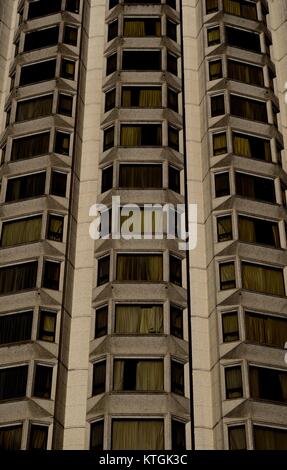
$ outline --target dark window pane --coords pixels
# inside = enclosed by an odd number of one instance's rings
[[[239,29],[232,27],[226,26],[225,29],[227,45],[228,44],[232,46],[260,53],[261,51],[260,38],[259,34],[250,31]]]
[[[99,394],[104,393],[106,388],[105,383],[106,385],[106,361],[104,360],[105,361],[98,362],[93,365],[93,385],[92,394],[93,396]]]
[[[43,450],[47,449],[48,430],[48,426],[45,426],[32,424],[30,428],[29,443],[28,450]]]
[[[156,188],[162,188],[162,165],[144,165],[140,164],[136,165],[130,164],[120,164],[119,181],[119,186],[126,188],[139,188],[143,189]]]
[[[44,398],[49,399],[51,396],[52,377],[53,371],[53,367],[50,367],[37,364],[36,366],[34,384],[33,395],[36,397]]]
[[[223,338],[223,342],[228,342],[235,341],[239,340],[239,334],[238,317],[238,313],[236,312],[229,312],[222,314],[222,320]]]
[[[258,177],[253,175],[236,172],[235,174],[236,190],[237,195],[256,200],[259,200],[272,203],[276,203],[276,196],[275,191],[274,180],[265,178]]]
[[[13,140],[11,156],[11,161],[20,160],[26,159],[42,155],[49,153],[50,132],[45,132],[47,133],[36,134],[26,137],[18,138]]]
[[[50,342],[55,342],[55,338],[56,322],[57,315],[56,312],[53,312],[42,309],[40,309],[40,315],[38,337],[39,340]]]
[[[161,70],[161,51],[123,51],[122,64],[122,70]]]
[[[283,349],[286,341],[287,335],[287,319],[281,317],[277,317],[272,315],[268,315],[245,311],[245,321],[246,339],[251,342],[268,346],[278,347]]]
[[[108,41],[110,41],[118,36],[118,20],[108,24]]]
[[[53,59],[45,61],[21,67],[20,86],[27,85],[43,81],[51,80],[51,79],[55,78],[56,64],[56,59]]]
[[[287,429],[284,429],[260,426],[256,425],[257,426],[253,426],[254,442],[254,450],[287,450]]]
[[[233,238],[232,227],[232,219],[231,215],[227,215],[227,216],[218,217],[217,220],[217,226],[218,242],[223,242],[234,239]]]
[[[178,193],[180,193],[180,170],[177,169],[171,166],[169,166],[168,169],[168,188]]]
[[[71,60],[63,58],[61,64],[61,77],[66,79],[73,80],[75,79],[75,62]]]
[[[60,269],[61,265],[59,262],[47,261],[47,259],[44,263],[43,287],[46,288],[55,290],[59,290]]]
[[[170,126],[168,126],[168,146],[173,149],[177,151],[179,151],[179,130],[174,128]]]
[[[184,365],[181,363],[172,360],[171,363],[171,392],[174,393],[181,395],[184,395]]]
[[[104,428],[104,420],[100,420],[91,424],[90,431],[90,450],[97,451],[102,451],[103,449]]]
[[[66,0],[66,10],[75,13],[79,13],[80,11],[80,0]]]
[[[113,186],[113,165],[103,169],[102,172],[102,185],[101,192],[104,192],[112,188]]]
[[[14,425],[16,426],[10,425],[12,426],[6,426],[0,427],[0,450],[20,450],[21,446],[22,434],[22,425]]]
[[[58,103],[58,113],[61,114],[68,116],[72,116],[73,102],[73,96],[61,93],[59,94]]]
[[[254,121],[258,121],[268,123],[267,106],[266,102],[259,101],[245,98],[240,96],[234,95],[230,95],[230,111],[231,115],[242,118]]]
[[[273,402],[287,403],[286,385],[287,387],[287,371],[268,368],[263,367],[249,366],[249,377],[250,395],[253,399],[258,400],[275,401]]]
[[[217,95],[211,97],[211,116],[214,117],[225,114],[225,110],[224,95]]]
[[[176,9],[176,0],[166,0],[166,4],[171,7],[171,8]],[[151,4],[152,3],[160,3],[160,0],[152,0]]]
[[[110,128],[104,130],[104,137],[103,150],[105,151],[113,147],[114,145],[114,127],[110,127]]]
[[[77,28],[69,25],[65,25],[64,30],[64,36],[63,41],[66,45],[67,44],[74,46],[77,46],[78,30]]]
[[[230,194],[229,176],[229,172],[224,172],[226,173],[221,173],[215,174],[215,196],[217,197],[221,197],[226,196]]]
[[[47,239],[59,242],[62,242],[63,240],[64,216],[60,216],[51,214],[48,215],[47,232]]]
[[[19,101],[17,105],[16,122],[19,122],[27,120],[34,119],[50,115],[52,112],[53,98],[53,94],[41,97],[35,98],[23,101]]]
[[[260,219],[247,217],[243,216],[238,216],[239,240],[249,243],[257,243],[272,246],[280,249],[280,237],[279,232],[278,223]]]
[[[229,446],[229,450],[243,450],[247,449],[246,437],[245,426],[243,425],[238,425],[234,426],[229,426],[228,429]]]
[[[171,254],[169,258],[170,272],[170,282],[180,286],[182,285],[182,259],[172,255]]]
[[[182,339],[183,337],[183,312],[182,308],[177,307],[173,305],[170,305],[170,334],[177,337]]]
[[[106,305],[97,309],[96,309],[95,330],[95,338],[98,338],[106,335],[107,334],[108,320],[108,306]]]
[[[113,89],[105,93],[105,112],[106,112],[114,108],[116,103],[116,89]]]
[[[0,369],[0,400],[14,399],[18,398],[22,398],[26,396],[26,391],[28,371],[28,365],[23,365],[23,366],[4,368]]]
[[[166,35],[171,39],[175,41],[177,41],[177,24],[174,22],[168,19],[167,18],[166,29]]]
[[[24,51],[29,51],[46,47],[49,47],[58,44],[59,32],[59,26],[54,26],[47,28],[38,30],[30,32],[25,35]]]
[[[108,282],[109,282],[110,259],[110,256],[106,256],[104,257],[99,259],[98,262],[98,278],[97,285],[99,286]]]
[[[107,57],[106,66],[106,74],[107,76],[116,71],[117,69],[117,53],[115,53]]]
[[[145,146],[162,146],[162,124],[142,124],[140,125],[121,125],[121,140],[120,145],[130,147]]]
[[[10,294],[29,289],[34,289],[36,286],[37,271],[38,265],[37,261],[32,262],[9,266],[3,267],[0,268],[0,294]]]
[[[60,154],[68,156],[70,151],[70,134],[65,133],[58,131],[56,131],[55,144],[55,152]]]
[[[285,296],[285,285],[283,273],[283,270],[279,268],[275,268],[271,266],[260,265],[246,262],[242,262],[242,281],[243,289],[272,295]]]
[[[30,340],[31,336],[33,316],[33,311],[28,311],[19,313],[7,315],[0,315],[0,344],[4,344],[13,343]]]
[[[168,97],[167,95],[168,101],[168,107],[173,110],[173,111],[178,112],[178,93],[169,88],[168,89]]]
[[[56,171],[52,171],[51,178],[51,187],[50,191],[52,195],[54,195],[62,197],[66,197],[67,176],[67,174]]]
[[[235,267],[234,262],[228,262],[226,263],[222,263],[219,265],[220,279],[220,289],[223,290],[231,289],[236,288],[235,269]]]
[[[171,55],[168,51],[167,53],[167,71],[177,76],[178,74],[178,58],[172,54]]]
[[[229,59],[228,60],[228,78],[245,83],[252,85],[256,85],[259,86],[264,87],[264,81],[263,68],[261,67]]]
[[[156,254],[151,255],[143,254],[119,254],[117,257],[117,281],[140,281],[161,282],[163,279],[163,259],[162,255]]]
[[[243,396],[243,392],[242,377],[241,366],[235,366],[233,367],[229,367],[225,368],[225,372],[226,394],[226,398],[229,399],[234,399],[239,398]]]
[[[111,9],[117,5],[118,5],[119,1],[120,0],[109,0],[109,9]]]
[[[57,13],[61,11],[61,0],[49,0],[47,3],[47,0],[38,0],[29,2],[28,19],[32,19],[38,17],[45,16],[51,14]]]
[[[43,172],[15,178],[8,179],[6,195],[6,202],[10,202],[19,200],[31,197],[42,196],[45,192],[45,186],[46,174],[47,173]]]
[[[175,420],[172,419],[171,423],[172,433],[172,450],[178,450],[182,451],[186,449],[186,438],[185,427],[185,423]]]

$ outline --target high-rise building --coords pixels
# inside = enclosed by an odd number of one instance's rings
[[[0,448],[43,449],[287,449],[287,365],[284,361],[284,346],[287,339],[287,242],[286,175],[287,121],[285,94],[287,78],[287,0],[1,0],[0,7],[0,180]],[[177,238],[156,237],[157,221],[154,210],[150,224],[142,215],[143,204],[197,205],[197,245],[191,250],[181,250]],[[107,207],[107,219],[111,220],[112,197],[120,198],[120,205],[138,204],[139,238],[110,237],[111,228],[98,240],[91,237],[97,203]],[[130,208],[117,219],[122,227],[128,221]],[[150,240],[139,236],[148,225],[153,236]]]

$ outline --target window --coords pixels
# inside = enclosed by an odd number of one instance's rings
[[[64,241],[63,240],[64,218],[65,217],[61,216],[52,214],[48,214],[47,233],[47,239],[50,240],[60,242]]]
[[[101,191],[102,193],[112,189],[113,185],[113,165],[107,167],[102,170],[102,182]]]
[[[50,399],[51,397],[52,376],[53,374],[53,367],[47,366],[46,365],[36,364],[35,370],[34,387],[33,392],[33,396],[41,398]]]
[[[66,10],[70,12],[77,13],[77,15],[80,11],[80,0],[66,0]]]
[[[60,114],[68,116],[72,116],[73,104],[73,96],[64,94],[63,93],[59,93],[58,104],[58,111],[57,109],[58,114]]]
[[[31,424],[30,428],[29,439],[28,450],[46,450],[47,448],[48,430],[48,426],[41,425]]]
[[[60,274],[61,263],[53,261],[45,260],[44,265],[43,286],[45,288],[55,290],[59,290],[59,286]]]
[[[51,178],[51,186],[50,191],[52,195],[54,195],[62,197],[66,197],[67,176],[67,174],[65,173],[60,172],[56,171],[52,171]]]
[[[22,66],[21,70],[20,81],[20,86],[22,86],[37,83],[43,81],[47,81],[55,78],[56,66],[56,59],[51,59],[46,61],[35,63],[30,65]]]
[[[1,153],[0,165],[1,165],[5,162],[6,154],[6,145],[0,149]]]
[[[98,362],[94,363],[93,368],[93,380],[92,395],[94,396],[98,394],[104,393],[106,389],[106,361],[105,360]]]
[[[130,19],[124,18],[123,35],[125,37],[161,37],[161,22],[160,18],[140,18],[134,19],[136,18]]]
[[[209,47],[215,45],[220,44],[221,41],[220,36],[220,30],[219,26],[214,27],[210,28],[207,31],[207,39],[208,45]]]
[[[135,335],[144,334],[144,335],[151,334],[163,334],[163,305],[137,304],[117,304],[115,308],[115,333],[120,334],[137,334]]]
[[[108,325],[108,304],[104,306],[96,309],[95,314],[95,338],[98,338],[107,335]]]
[[[2,314],[0,317],[0,344],[6,344],[27,341],[31,339],[32,324],[33,318],[33,310],[30,311],[22,312],[5,315]]]
[[[117,259],[117,275],[116,277],[117,281],[138,281],[161,282],[163,279],[163,259],[162,255],[158,254],[118,254]]]
[[[97,451],[102,451],[103,449],[104,429],[104,420],[100,420],[93,423],[91,423],[90,430],[90,450]]]
[[[109,9],[111,9],[117,5],[118,5],[119,1],[120,0],[109,0]]]
[[[120,171],[119,186],[125,188],[130,188],[138,189],[136,188],[147,189],[154,188],[154,189],[162,187],[162,165],[129,165],[121,164],[120,167]]]
[[[260,37],[258,33],[253,32],[228,26],[225,27],[226,38],[227,44],[231,46],[240,48],[248,50],[259,53],[261,52]]]
[[[268,140],[249,135],[241,134],[242,133],[232,132],[233,142],[233,150],[236,155],[242,156],[248,158],[252,158],[266,161],[271,162],[272,157],[271,156],[271,151],[270,140]]]
[[[226,132],[223,132],[219,133],[213,134],[213,155],[216,156],[227,153],[227,139]]]
[[[23,101],[18,101],[17,106],[16,118],[16,122],[21,122],[23,121],[35,119],[46,116],[51,115],[52,111],[53,99],[53,95],[51,94],[49,95],[43,96]]]
[[[179,170],[174,167],[169,165],[168,170],[168,188],[178,193],[180,193],[180,170]]]
[[[49,148],[50,132],[44,132],[46,133],[35,134],[30,136],[14,139],[13,140],[11,156],[11,161],[21,160],[43,155],[49,153]]]
[[[11,202],[32,197],[42,196],[45,192],[45,186],[46,174],[45,172],[41,172],[20,177],[8,179],[7,185],[6,198],[6,202]]]
[[[226,395],[226,399],[234,399],[239,398],[243,396],[243,392],[242,377],[241,366],[234,366],[230,367],[226,367],[225,369],[225,373]]]
[[[183,309],[174,305],[170,305],[170,334],[179,338],[183,339]]]
[[[146,51],[139,50],[135,51],[130,51],[124,50],[122,58],[122,70],[144,70],[149,71],[156,70],[161,71],[161,51],[156,50]]]
[[[209,14],[218,11],[218,0],[206,0],[206,13]]]
[[[262,367],[250,366],[249,371],[250,397],[256,400],[262,400],[278,402],[283,403],[287,403],[287,371],[281,370]]]
[[[105,112],[107,112],[115,107],[116,103],[116,90],[115,88],[105,93]]]
[[[161,87],[140,87],[136,86],[128,87],[124,86],[122,89],[122,106],[126,108],[127,107],[157,108],[162,106],[162,94]]]
[[[264,245],[268,245],[276,248],[280,248],[280,239],[279,232],[278,223],[270,221],[254,218],[239,215],[238,218],[239,240],[244,242],[251,243],[256,243]]]
[[[23,365],[19,366],[2,368],[0,370],[0,400],[15,399],[22,398],[26,396],[26,391],[28,371],[28,365]]]
[[[226,262],[224,263],[220,263],[219,265],[220,281],[220,290],[224,290],[236,288],[235,267],[234,262]]]
[[[184,395],[184,366],[182,363],[172,360],[171,361],[171,392],[176,394],[183,395]]]
[[[217,217],[217,230],[218,242],[223,242],[228,241],[233,239],[232,222],[232,216],[230,215],[227,215],[223,216]]]
[[[285,289],[283,273],[282,269],[269,266],[260,265],[246,262],[242,262],[242,284],[244,289],[252,291],[259,292],[271,295],[285,296]]]
[[[286,341],[287,335],[287,318],[278,317],[271,315],[261,314],[253,312],[245,311],[245,321],[246,339],[251,342],[268,346],[278,347],[283,349]]]
[[[166,24],[166,36],[175,41],[177,41],[177,24],[169,19],[167,17]]]
[[[219,173],[215,174],[215,197],[221,197],[226,196],[230,194],[229,174],[229,172],[225,172],[223,173]]]
[[[17,424],[15,425],[5,426],[1,426],[0,429],[0,450],[20,450],[21,448],[22,432],[22,424]]]
[[[233,311],[235,312],[227,312],[222,314],[222,322],[223,338],[223,342],[230,342],[239,340],[239,330],[238,319],[238,315],[237,311]]]
[[[59,25],[47,28],[41,29],[26,33],[25,37],[24,48],[24,52],[31,51],[37,49],[41,49],[47,47],[53,46],[58,44],[59,32]]]
[[[41,308],[39,314],[39,322],[38,339],[42,341],[53,342],[55,342],[55,336],[56,324],[57,316],[56,312],[54,312],[47,310]]]
[[[99,286],[109,282],[110,259],[110,258],[109,254],[108,256],[101,257],[98,261],[98,270],[97,285]]]
[[[169,88],[168,88],[167,92],[167,96],[168,106],[169,108],[176,112],[178,112],[179,108],[178,107],[178,93],[175,91]]]
[[[239,81],[247,84],[259,86],[264,88],[264,81],[263,68],[261,67],[248,64],[234,60],[228,59],[227,63],[228,67],[228,79]]]
[[[49,3],[45,0],[35,0],[37,1],[29,2],[28,19],[32,19],[38,17],[44,16],[60,12],[61,10],[61,0],[49,0]]]
[[[113,147],[114,145],[114,127],[109,127],[109,128],[104,130],[104,137],[103,150],[105,151]]]
[[[110,41],[118,36],[118,20],[117,20],[108,24],[108,41]]]
[[[107,76],[116,71],[117,69],[117,53],[115,53],[107,57],[106,64],[106,74]]]
[[[228,430],[229,450],[243,450],[247,449],[246,436],[245,425],[233,425],[235,426],[230,426],[229,425]]]
[[[209,64],[209,79],[210,81],[220,79],[218,78],[222,78],[222,63],[221,59],[216,59],[218,60],[210,61]]]
[[[175,127],[168,126],[168,146],[173,149],[177,151],[179,151],[179,130],[174,128]]]
[[[255,100],[249,99],[239,96],[230,94],[230,111],[231,115],[245,119],[262,122],[268,123],[268,119],[266,102]]]
[[[214,117],[219,116],[225,114],[225,107],[224,96],[223,94],[221,95],[217,95],[213,96],[210,98],[211,106],[211,116]]]
[[[62,57],[61,66],[61,73],[60,75],[61,77],[66,79],[73,80],[75,79],[75,61],[69,59],[63,58]]]
[[[186,449],[186,438],[185,427],[185,423],[172,419],[171,422],[172,442],[172,450],[180,450],[182,451]]]
[[[166,0],[166,4],[171,7],[171,8],[176,9],[176,0]],[[160,3],[160,0],[156,0],[158,1],[153,0],[153,3]]]
[[[253,20],[257,20],[257,12],[256,3],[257,2],[253,3],[249,1],[239,0],[223,0],[223,2],[224,12],[233,15]]]
[[[0,295],[14,294],[21,291],[36,288],[36,284],[37,272],[38,265],[37,261],[33,261],[16,265],[5,266],[0,268]]]
[[[182,286],[182,259],[170,254],[169,258],[170,276],[170,282],[171,282],[179,286]]]
[[[140,125],[121,125],[121,146],[133,147],[142,146],[162,146],[162,124],[142,124]]]
[[[168,52],[167,53],[167,71],[177,76],[178,74],[178,58],[174,55]]]
[[[266,178],[258,177],[253,175],[237,172],[235,174],[236,190],[236,194],[240,196],[256,200],[259,200],[272,203],[276,203],[276,196],[275,191],[274,180]]]
[[[69,156],[70,148],[70,134],[59,131],[56,131],[55,142],[55,151],[56,153],[64,155]]]
[[[28,217],[11,221],[3,222],[2,227],[1,240],[0,247],[8,247],[17,245],[27,243],[38,241],[41,239],[42,216],[37,216],[33,217]]]
[[[69,25],[65,25],[64,28],[64,32],[63,43],[68,44],[73,46],[77,46],[78,32],[78,28]]]
[[[255,425],[253,426],[254,444],[254,450],[287,450],[287,430],[279,428],[273,428],[268,426],[264,426]]]
[[[112,419],[112,444],[111,446],[112,450],[164,450],[164,420],[160,419]]]
[[[164,377],[163,360],[147,359],[114,359],[113,388],[116,391],[136,391],[140,392],[153,391],[163,391],[164,387]]]

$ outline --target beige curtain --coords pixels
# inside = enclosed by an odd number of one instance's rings
[[[241,368],[240,366],[238,367],[229,367],[225,369],[226,389],[226,395],[228,399],[233,399],[238,398],[242,396],[242,379]]]
[[[144,37],[145,35],[145,25],[144,21],[132,20],[125,20],[124,23],[124,37]]]
[[[164,450],[164,424],[163,420],[158,420],[142,419],[144,420],[114,419],[112,425],[112,450]]]
[[[236,135],[234,135],[233,139],[234,153],[237,155],[246,157],[251,158],[252,156],[249,140],[247,137]]]
[[[264,344],[277,346],[283,348],[286,341],[287,335],[287,320],[279,318],[269,316],[265,315],[261,315],[250,312],[245,312],[245,320],[246,336],[247,340]]]
[[[161,90],[155,89],[141,89],[139,95],[139,105],[140,107],[151,108],[161,107],[162,104],[161,99]]]
[[[132,305],[116,305],[116,333],[129,334],[144,334],[163,333],[163,309],[161,305],[156,306]]]
[[[228,216],[224,217],[219,217],[217,220],[218,240],[221,241],[232,239],[232,220],[231,216]]]
[[[278,429],[269,427],[257,426],[253,426],[254,438],[254,446],[255,450],[287,450],[287,431],[284,429]]]
[[[141,144],[141,127],[137,126],[121,126],[121,145],[124,146],[140,146]]]
[[[18,102],[17,108],[16,119],[17,122],[26,120],[35,119],[35,118],[51,114],[52,113],[53,95],[49,95],[47,96],[41,97],[31,100],[24,101],[22,102]]]
[[[122,391],[123,389],[124,374],[125,362],[124,360],[115,360],[114,362],[113,375],[113,389],[116,391]]]
[[[162,255],[118,255],[117,260],[117,281],[125,281],[129,280],[136,281],[150,281],[157,282],[162,281],[163,277],[163,262]]]
[[[18,425],[20,426],[2,427],[0,430],[0,450],[19,450],[21,447],[22,429],[22,425]]]
[[[224,337],[224,341],[232,341],[238,338],[239,337],[238,320],[237,312],[233,312],[231,313],[227,313],[223,315],[222,316],[222,320]]]
[[[241,241],[250,242],[255,242],[256,240],[255,227],[254,221],[248,218],[243,217],[239,216],[238,219],[239,238]]]
[[[285,289],[283,275],[282,270],[243,262],[242,265],[242,280],[243,288],[249,290],[265,293],[267,294],[285,296]]]
[[[235,267],[233,262],[231,263],[224,263],[220,264],[220,274],[221,288],[224,289],[233,288],[235,285]]]
[[[242,426],[238,426],[230,427],[228,431],[229,431],[229,449],[232,450],[241,450],[246,449],[246,438],[245,427],[243,424]]]
[[[137,364],[136,375],[136,390],[141,391],[162,391],[164,387],[164,379],[163,364],[163,360],[139,360]]]
[[[3,223],[1,242],[1,247],[6,247],[24,243],[34,242],[35,241],[40,240],[41,236],[42,218],[41,216],[36,217],[19,220],[12,222]]]

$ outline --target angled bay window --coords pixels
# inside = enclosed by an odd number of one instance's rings
[[[65,25],[64,28],[63,44],[68,44],[76,47],[77,46],[78,34],[78,28],[75,27],[70,25]]]
[[[223,132],[219,133],[213,134],[213,155],[215,156],[227,153],[227,139],[226,132]]]
[[[170,165],[168,167],[168,188],[178,193],[180,193],[180,170]]]
[[[183,395],[184,395],[184,364],[174,360],[171,360],[171,392],[176,394]]]
[[[186,429],[185,431],[186,426],[184,422],[173,419],[171,421],[172,441],[172,449],[175,450],[185,450],[186,448]]]
[[[141,124],[137,125],[129,124],[121,125],[120,145],[129,147],[146,146],[162,146],[162,124]]]
[[[48,432],[48,426],[42,425],[31,424],[30,429],[29,435],[28,450],[46,450],[47,448]]]
[[[28,19],[33,19],[39,17],[57,13],[61,11],[61,0],[49,0],[49,3],[45,0],[37,0],[35,1],[29,2]]]
[[[134,107],[153,108],[162,107],[162,92],[161,87],[146,87],[140,86],[142,87],[135,86],[131,87],[124,86],[122,89],[122,107]]]
[[[60,273],[61,263],[55,261],[45,260],[44,263],[43,283],[43,287],[49,289],[55,290],[59,290]]]
[[[206,13],[209,14],[218,11],[218,0],[206,0]]]
[[[172,54],[169,52],[167,52],[167,71],[177,76],[178,74],[178,57],[173,54]]]
[[[208,28],[207,33],[207,42],[209,47],[215,45],[220,44],[221,40],[220,35],[220,30],[219,26],[215,26],[217,27]]]
[[[51,397],[52,378],[53,372],[53,367],[40,364],[36,364],[35,371],[34,383],[33,392],[33,396],[41,398],[50,399]]]
[[[41,240],[42,216],[41,216],[28,217],[11,221],[3,222],[2,227],[0,247],[8,247],[13,246],[24,243],[29,243]]]
[[[21,70],[20,81],[20,86],[22,86],[37,83],[43,81],[47,81],[55,78],[56,66],[56,59],[52,59],[44,61],[33,64],[22,66]]]
[[[177,306],[171,304],[170,307],[170,334],[174,336],[182,339],[183,337],[183,309]]]
[[[27,341],[31,339],[32,326],[33,318],[33,310],[22,312],[5,315],[0,315],[0,344],[6,344]]]
[[[168,126],[168,146],[173,149],[177,151],[179,151],[179,130],[171,126]]]
[[[21,291],[36,288],[36,283],[38,263],[37,261],[33,261],[24,263],[6,266],[0,268],[0,295],[14,294]]]
[[[138,281],[161,282],[163,279],[163,258],[162,254],[117,254],[117,266],[116,277],[117,281]]]
[[[265,426],[253,425],[254,449],[257,450],[279,450],[277,451],[287,450],[287,429],[281,428],[276,428],[269,426]]]
[[[115,308],[115,334],[141,334],[145,335],[150,334],[163,334],[163,305],[135,304],[117,304]]]
[[[41,29],[26,33],[25,37],[24,48],[24,52],[30,51],[47,47],[53,46],[58,44],[59,32],[59,25]]]
[[[64,218],[64,217],[59,215],[53,214],[48,214],[47,231],[47,239],[59,242],[63,241]]]
[[[238,341],[239,339],[239,329],[238,318],[238,314],[237,310],[232,312],[227,312],[222,314],[222,324],[223,338],[223,342],[227,342]]]
[[[225,29],[226,37],[226,41],[228,45],[252,51],[253,52],[261,53],[260,35],[257,33],[242,29],[235,28],[230,26],[226,26]]]
[[[13,399],[23,398],[26,396],[26,392],[28,372],[28,365],[20,365],[22,366],[6,367],[0,369],[0,400],[4,400]]]
[[[103,147],[103,151],[104,151],[108,150],[114,146],[114,128],[113,126],[104,130],[104,136]]]
[[[256,200],[259,200],[272,203],[276,203],[276,199],[275,188],[273,179],[259,177],[252,175],[239,172],[235,172],[236,192],[237,195]]]
[[[53,94],[49,94],[51,95],[47,95],[35,98],[22,101],[18,101],[17,106],[16,118],[16,122],[27,121],[25,120],[30,120],[46,116],[51,115],[52,111],[53,101]]]
[[[225,104],[224,95],[222,94],[219,95],[211,96],[210,100],[211,108],[211,116],[214,117],[219,116],[225,114]]]
[[[40,340],[50,342],[55,342],[55,336],[56,326],[57,314],[56,312],[44,309],[41,308],[39,314],[39,318],[38,339]]]
[[[64,155],[69,156],[70,150],[70,134],[60,131],[56,131],[55,138],[55,147],[54,149],[55,153],[61,154]]]
[[[283,349],[286,341],[287,335],[287,318],[279,317],[272,315],[263,314],[249,311],[245,311],[245,321],[246,339],[252,343],[260,344],[268,346],[278,347]]]
[[[94,337],[97,338],[107,335],[108,327],[108,305],[105,305],[101,307],[96,309],[95,314],[95,333]]]
[[[226,399],[234,399],[239,398],[243,396],[243,392],[242,375],[241,367],[240,365],[238,366],[225,367],[225,375],[226,395]]]
[[[264,88],[264,80],[263,69],[262,67],[230,59],[227,60],[228,72],[228,78],[232,80],[239,81],[247,84],[259,86]]]
[[[45,191],[46,172],[40,172],[20,177],[12,178],[8,179],[6,194],[6,202],[10,202],[17,201],[23,199],[44,195]]]
[[[268,123],[267,106],[266,102],[247,98],[240,96],[230,94],[230,111],[231,115],[245,119],[267,123]]]
[[[276,248],[280,248],[280,240],[278,223],[266,220],[243,216],[239,215],[238,218],[239,240],[249,243],[255,243],[272,246]]]
[[[222,78],[222,60],[220,59],[216,59],[218,60],[210,61],[209,64],[209,80],[216,80],[220,78]]]
[[[218,242],[223,242],[228,241],[233,239],[232,222],[232,216],[230,215],[224,215],[226,216],[221,216],[217,217],[217,230]]]
[[[226,196],[230,194],[229,172],[223,172],[221,173],[216,173],[214,177],[215,181],[215,196],[216,198]]]
[[[112,450],[164,450],[164,419],[133,419],[112,419],[112,442],[111,446]]]
[[[102,419],[95,422],[91,423],[90,430],[90,450],[97,451],[102,451],[103,449],[104,429],[104,420]]]
[[[270,368],[261,367],[257,367],[252,365],[253,366],[249,366],[249,375],[250,395],[253,399],[258,400],[264,400],[278,402],[283,403],[287,403],[287,371]]]
[[[160,18],[124,18],[123,35],[125,37],[146,37],[150,36],[155,37],[161,37],[161,22]]]
[[[257,20],[257,12],[256,3],[250,2],[251,1],[239,0],[223,0],[223,2],[224,12],[232,15],[239,16],[243,18],[254,20]]]
[[[115,88],[105,93],[105,112],[107,112],[115,107],[116,103],[116,90]]]
[[[79,14],[80,10],[80,0],[66,0],[66,10],[73,13]]]
[[[266,161],[271,162],[272,157],[271,154],[271,149],[270,140],[268,140],[257,137],[236,132],[232,132],[233,142],[233,150],[236,155],[242,156],[248,158],[252,158]]]
[[[62,93],[59,93],[58,102],[57,112],[60,114],[68,116],[72,116],[73,104],[73,96]]]
[[[170,270],[169,274],[170,282],[171,282],[179,286],[182,286],[182,259],[176,256],[170,254],[169,259],[169,266]]]
[[[246,434],[245,425],[244,424],[240,425],[228,426],[228,432],[229,450],[243,450],[247,449]]]
[[[50,132],[45,132],[43,133],[30,135],[30,136],[13,139],[12,149],[11,154],[11,161],[21,160],[31,158],[38,156],[44,155],[49,153]]]
[[[20,450],[21,448],[22,432],[22,424],[14,424],[16,425],[2,426],[0,428],[0,450]]]
[[[98,259],[98,265],[97,284],[98,286],[102,285],[108,282],[109,282],[110,262],[110,256],[108,255]]]
[[[244,289],[252,291],[259,292],[272,295],[285,296],[285,286],[283,273],[283,269],[270,266],[261,265],[247,262],[242,262],[242,284]]]
[[[118,36],[118,20],[115,20],[108,24],[108,41],[110,41]]]
[[[93,377],[92,392],[92,396],[94,396],[105,392],[106,388],[106,360],[102,360],[97,362],[93,364]]]
[[[114,53],[107,57],[106,62],[106,74],[107,76],[116,71],[117,69],[117,53]]]
[[[155,391],[163,391],[164,387],[164,375],[163,360],[159,359],[114,359],[113,389],[116,391],[136,391],[140,392]]]
[[[220,290],[225,290],[232,289],[236,288],[235,266],[235,265],[233,261],[231,262],[224,262],[219,264],[220,284]]]
[[[62,197],[66,197],[67,178],[67,174],[59,171],[52,171],[51,178],[51,182],[50,193],[57,196]]]
[[[161,70],[161,51],[157,50],[145,50],[147,51],[139,50],[133,50],[129,51],[124,49],[122,57],[122,70],[137,70],[142,71],[140,70],[152,71]]]

